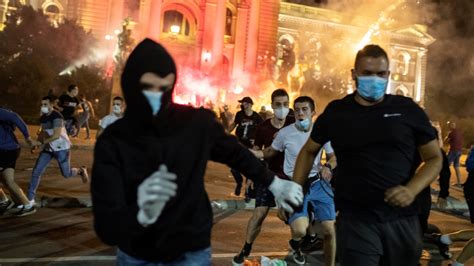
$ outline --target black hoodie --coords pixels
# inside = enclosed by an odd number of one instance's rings
[[[163,47],[151,40],[147,39],[138,45],[129,57],[122,76],[122,87],[127,106],[125,116],[107,128],[97,141],[95,148],[91,187],[95,230],[100,239],[108,245],[117,245],[123,251],[132,257],[155,262],[165,262],[178,259],[184,252],[200,250],[209,247],[212,222],[212,212],[207,194],[204,188],[204,176],[208,160],[224,163],[240,171],[248,177],[260,180],[267,185],[271,183],[274,175],[256,158],[232,136],[226,134],[223,128],[210,111],[171,103],[171,91],[164,94],[161,111],[153,117],[151,108],[141,91],[139,84],[140,77],[147,72],[152,72],[162,77],[177,71],[173,60]],[[145,228],[138,223],[137,188],[142,181],[156,171],[161,164],[167,165],[169,171],[177,174],[177,195],[170,200],[156,222]]]

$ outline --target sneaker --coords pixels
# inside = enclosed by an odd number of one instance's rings
[[[34,214],[36,212],[36,208],[35,206],[31,206],[30,208],[23,207],[21,210],[14,214],[14,216],[20,217],[25,216],[32,214]]]
[[[27,203],[27,206],[35,206],[35,200],[34,199],[32,200],[30,200],[28,205]],[[17,209],[21,209],[25,207],[24,205],[17,205],[16,207]]]
[[[0,216],[4,214],[7,210],[11,208],[14,203],[12,201],[8,200],[4,202],[1,202],[0,205]]]
[[[317,237],[317,235],[313,236],[310,236],[306,235],[301,244],[301,250],[306,253],[313,252],[311,251],[321,250],[323,247],[323,240]]]
[[[453,255],[452,254],[449,250],[449,245],[445,244],[441,242],[441,234],[437,234],[435,232],[432,236],[434,242],[438,247],[440,255],[445,259],[451,259]]]
[[[232,265],[234,266],[238,266],[243,265],[245,258],[248,257],[249,254],[245,255],[244,252],[244,250],[241,250],[241,252],[235,256],[234,257],[232,261]]]
[[[301,251],[295,251],[292,256],[293,261],[297,264],[300,265],[305,265],[306,262],[305,257],[302,253]]]
[[[84,167],[81,167],[78,174],[80,175],[83,183],[88,183],[89,181],[89,176],[87,170],[87,168],[83,166]]]
[[[468,211],[464,211],[466,212],[463,212],[462,216],[466,217],[470,217],[470,212]]]

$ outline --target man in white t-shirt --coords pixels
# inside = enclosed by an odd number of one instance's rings
[[[321,164],[321,151],[317,156],[314,161],[309,178],[308,186],[303,205],[301,209],[297,210],[289,217],[288,222],[290,224],[292,235],[292,240],[290,240],[290,246],[293,250],[293,260],[300,265],[305,265],[305,258],[301,251],[301,245],[303,237],[305,237],[309,226],[311,224],[310,217],[313,217],[315,221],[320,223],[323,233],[325,264],[331,266],[335,264],[335,252],[336,248],[335,235],[335,220],[336,216],[332,189],[329,182],[332,177],[332,171],[336,166],[336,162],[333,149],[328,141],[324,146],[328,162],[324,165]],[[297,157],[300,151],[310,136],[312,125],[312,118],[315,114],[315,103],[310,97],[302,96],[295,100],[294,105],[296,122],[284,128],[279,131],[271,146],[262,151],[252,151],[257,157],[266,159],[274,156],[280,152],[284,152],[284,172],[288,177],[292,178]],[[281,212],[280,212],[279,217],[286,218]]]
[[[99,121],[99,127],[96,135],[96,139],[98,138],[107,127],[119,119],[123,117],[124,105],[124,101],[122,97],[118,96],[117,96],[113,98],[113,108],[112,113],[106,116]]]

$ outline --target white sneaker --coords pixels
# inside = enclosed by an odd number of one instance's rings
[[[35,206],[35,200],[33,200],[35,199],[31,200],[30,199],[29,204],[26,205],[27,210],[28,209],[34,206]],[[23,205],[19,205],[15,207],[18,209],[21,209],[26,206]]]
[[[465,211],[462,215],[465,217],[470,217],[470,212],[469,211]]]

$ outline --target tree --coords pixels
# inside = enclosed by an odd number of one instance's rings
[[[4,30],[0,34],[0,82],[2,86],[0,93],[0,104],[7,104],[21,114],[36,116],[40,98],[47,94],[49,90],[60,85],[64,88],[59,75],[63,70],[71,66],[89,54],[96,44],[95,38],[74,21],[66,20],[55,27],[50,22],[47,17],[41,10],[37,11],[29,6],[23,6],[7,17]],[[95,77],[88,76],[90,80],[102,79],[101,72],[91,67],[95,73]],[[83,74],[87,72],[83,69],[77,74]]]

